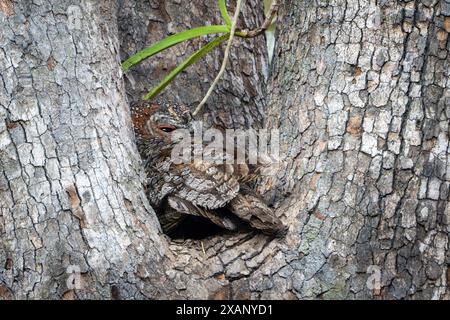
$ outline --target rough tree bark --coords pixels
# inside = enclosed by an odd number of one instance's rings
[[[282,128],[282,150],[285,156],[275,176],[262,179],[258,189],[267,196],[290,229],[286,238],[273,240],[258,234],[226,234],[199,241],[172,242],[161,234],[157,220],[142,191],[142,175],[131,132],[125,90],[130,100],[141,94],[169,68],[200,44],[181,46],[159,60],[135,69],[123,85],[119,65],[119,59],[166,35],[190,27],[220,21],[213,1],[119,1],[118,6],[112,1],[0,1],[0,298],[437,298],[448,298],[449,166],[448,119],[450,115],[449,62],[450,3],[446,1],[285,1],[281,7],[278,43],[268,87],[268,110],[265,101],[266,62],[263,39],[247,42],[233,54],[232,67],[208,105],[208,117],[231,126],[260,126],[267,112],[266,126]],[[221,55],[209,57],[204,65],[189,71],[165,92],[168,98],[190,104],[198,103],[218,68]],[[81,288],[71,291],[66,284],[69,266],[78,266],[82,274]],[[255,1],[248,1],[244,22],[249,28],[262,20]],[[366,284],[380,270],[380,289]]]
[[[450,1],[293,1],[285,1],[280,19],[282,23],[270,91],[269,126],[287,128],[282,137],[286,158],[277,177],[266,182],[277,187],[271,190],[272,197],[282,199],[282,195],[293,194],[281,203],[295,239],[296,263],[288,263],[291,277],[288,281],[298,297],[349,298],[449,298],[449,192],[450,40]],[[381,275],[380,288],[366,285],[376,276]]]
[[[141,186],[139,159],[135,150],[119,64],[116,7],[113,1],[7,1],[1,1],[0,12],[0,147],[0,293],[3,298],[107,298],[122,295],[126,297],[145,297],[139,293],[135,274],[149,272],[151,277],[157,276],[163,269],[152,270],[164,256],[165,242],[160,239],[157,220],[148,204]],[[66,282],[69,276],[66,272],[71,265],[80,269],[83,290],[69,290]],[[148,281],[146,290],[152,293],[154,281]],[[137,261],[145,261],[146,265],[138,266]]]

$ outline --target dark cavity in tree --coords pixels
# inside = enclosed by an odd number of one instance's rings
[[[207,219],[202,217],[187,215],[180,224],[169,233],[166,234],[172,239],[186,239],[199,240],[214,236],[219,236],[229,232],[226,230],[219,227]]]

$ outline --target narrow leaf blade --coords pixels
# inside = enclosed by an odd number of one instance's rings
[[[188,67],[203,57],[212,50],[223,42],[229,38],[229,34],[224,35],[216,38],[197,51],[179,65],[174,69],[154,88],[142,99],[148,100],[154,97],[160,93],[176,76]]]
[[[227,26],[230,27],[231,27],[232,23],[232,21],[228,13],[226,6],[226,0],[218,0],[219,4],[220,11],[223,19]]]
[[[126,60],[122,64],[122,69],[125,73],[133,66],[154,55],[170,47],[183,41],[209,34],[227,33],[229,29],[226,25],[213,25],[211,26],[205,26],[192,29],[181,32],[170,36],[158,42],[151,46],[144,49],[133,55]]]

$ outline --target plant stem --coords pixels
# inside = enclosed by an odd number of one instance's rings
[[[261,26],[253,30],[249,31],[245,30],[239,32],[242,33],[244,38],[252,38],[260,35],[266,31],[270,26],[271,25],[274,18],[278,11],[279,5],[278,0],[272,0],[269,11],[268,12],[266,16],[265,20]]]
[[[227,63],[229,58],[229,54],[236,29],[237,22],[241,7],[242,0],[237,0],[236,8],[233,19],[231,27],[230,34],[227,45],[225,50],[224,57],[220,70],[215,79],[208,90],[205,96],[197,107],[193,113],[194,116],[198,114],[198,113],[206,102],[225,71]]]

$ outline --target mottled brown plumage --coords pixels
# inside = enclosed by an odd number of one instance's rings
[[[178,142],[172,136],[183,129],[193,132],[192,124],[193,120],[189,109],[185,106],[168,103],[162,103],[138,102],[133,104],[131,108],[134,127],[138,148],[144,163],[147,176],[147,183],[146,190],[149,201],[156,210],[163,230],[168,233],[175,229],[188,215],[203,217],[224,229],[237,230],[243,221],[267,234],[278,234],[284,231],[285,227],[261,199],[245,184],[257,176],[257,170],[255,166],[249,166],[245,164],[218,164],[200,159],[194,159],[188,163],[177,164],[171,157],[172,150]],[[227,157],[231,156],[224,152],[220,157]],[[190,147],[194,149],[193,141]]]

